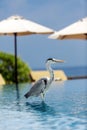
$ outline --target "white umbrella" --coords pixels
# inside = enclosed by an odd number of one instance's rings
[[[87,17],[85,18],[84,18],[74,23],[69,26],[68,26],[65,28],[61,30],[56,32],[49,36],[49,38],[56,39],[62,39],[60,40],[65,39],[86,39],[87,41]]]
[[[53,33],[53,30],[51,29],[36,23],[29,20],[24,19],[23,17],[17,16],[12,16],[6,19],[1,21],[0,24],[0,35],[14,35],[15,52],[15,77],[16,87],[18,90],[18,86],[17,73],[17,36],[20,36],[34,34],[49,34]]]
[[[24,17],[18,16],[12,16],[6,19],[1,21],[0,24],[0,36],[1,34],[4,35],[14,35],[14,33],[15,33],[20,36],[24,35],[35,34],[48,34],[53,33],[53,30],[51,29],[36,23],[29,20],[22,18]]]

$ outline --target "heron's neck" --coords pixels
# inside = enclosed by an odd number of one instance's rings
[[[50,82],[49,80],[50,84],[54,79],[54,73],[50,65],[51,64],[46,64],[46,67],[50,74]]]

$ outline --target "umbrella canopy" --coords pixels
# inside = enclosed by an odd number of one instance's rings
[[[36,23],[29,20],[27,20],[20,16],[12,16],[6,19],[1,21],[0,24],[0,35],[14,35],[15,32],[17,35],[22,35],[37,34],[48,34],[53,33],[53,30],[51,29]]]
[[[14,39],[15,53],[15,79],[17,91],[18,91],[18,81],[17,77],[18,73],[17,72],[17,36],[20,36],[34,34],[49,34],[53,33],[53,30],[51,29],[36,23],[29,20],[24,19],[23,17],[17,16],[12,16],[6,19],[1,21],[0,24],[0,35],[14,35]]]
[[[86,39],[87,41],[87,17],[85,18],[84,18],[78,21],[63,29],[54,33],[55,34],[50,35],[49,38],[56,39],[62,39],[60,40],[65,39]]]

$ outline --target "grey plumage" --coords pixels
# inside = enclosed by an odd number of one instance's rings
[[[42,78],[36,82],[32,87],[29,92],[27,92],[24,96],[27,98],[31,96],[39,96],[40,93],[44,93],[44,91],[46,88],[47,83],[47,79],[46,78]]]

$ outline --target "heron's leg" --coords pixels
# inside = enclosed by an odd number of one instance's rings
[[[43,93],[40,94],[42,101],[44,101],[44,98],[45,94]]]

